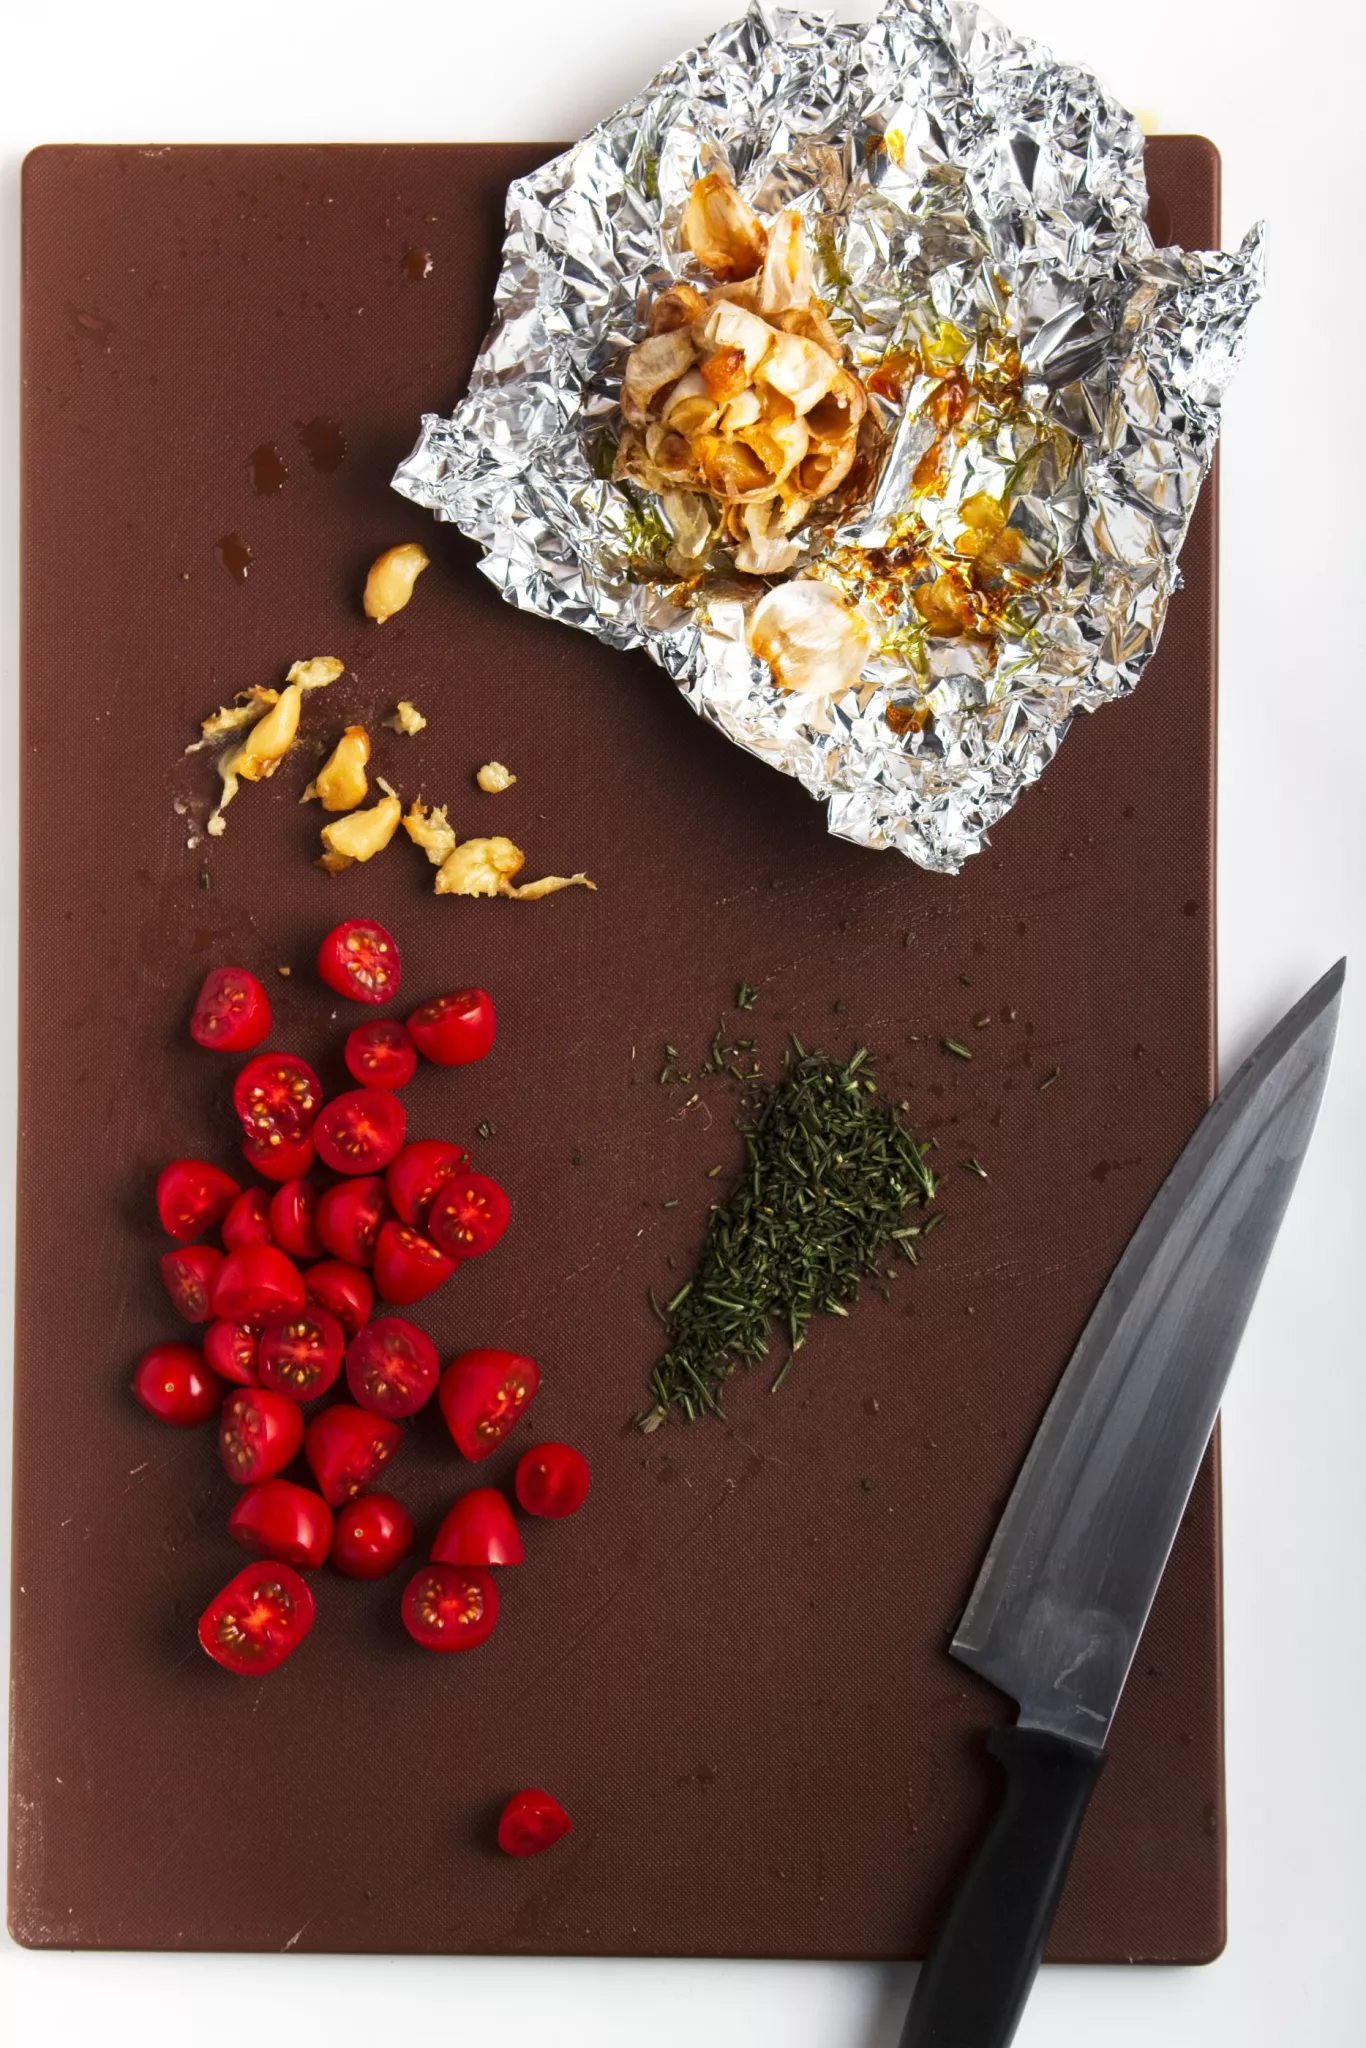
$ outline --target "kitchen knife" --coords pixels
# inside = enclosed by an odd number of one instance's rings
[[[1002,1802],[950,1905],[916,1987],[900,2048],[1007,2048],[1036,1974],[1088,1802],[1104,1765],[1106,1736],[1210,1436],[1227,1377],[1312,1133],[1328,1074],[1346,967],[1341,960],[1271,1031],[1212,1105],[1146,1213],[1094,1309],[1031,1446],[951,1645],[951,1653],[1018,1702],[1018,1722],[994,1729],[986,1744],[1006,1775]]]

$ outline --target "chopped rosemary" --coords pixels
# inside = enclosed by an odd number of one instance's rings
[[[961,1162],[964,1170],[977,1176],[985,1181],[989,1179],[988,1172],[975,1157],[973,1157]]]
[[[481,1139],[492,1139],[496,1134],[496,1126],[486,1118],[478,1122],[475,1127],[476,1133]]]
[[[1039,1092],[1043,1092],[1053,1086],[1060,1077],[1061,1069],[1055,1066],[1042,1078],[1039,1084]]]
[[[961,1060],[971,1060],[973,1056],[972,1052],[964,1045],[953,1039],[946,1037],[942,1040],[943,1049]]]
[[[735,1008],[744,1011],[752,1010],[759,991],[757,986],[741,981],[737,986],[735,1001]]]

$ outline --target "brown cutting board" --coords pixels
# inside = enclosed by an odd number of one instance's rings
[[[995,1790],[981,1737],[1004,1703],[947,1659],[944,1646],[1018,1465],[1098,1289],[1211,1093],[1214,499],[1204,495],[1161,654],[1135,698],[1077,726],[1056,763],[958,880],[831,840],[810,798],[701,724],[655,668],[501,604],[464,544],[388,491],[422,413],[459,395],[487,318],[506,182],[549,152],[518,147],[43,149],[25,166],[23,949],[10,1926],[27,1945],[881,1957],[920,1954]],[[446,1354],[491,1341],[538,1357],[545,1385],[529,1418],[481,1476],[502,1482],[534,1436],[569,1437],[593,1460],[593,1494],[576,1520],[528,1527],[526,1565],[504,1574],[500,1628],[475,1656],[430,1658],[399,1627],[398,1586],[319,1577],[316,1630],[288,1666],[261,1684],[228,1678],[195,1648],[194,1617],[238,1565],[213,1438],[154,1425],[127,1393],[142,1348],[177,1331],[156,1274],[155,1171],[180,1152],[233,1160],[228,1061],[190,1046],[184,1021],[204,970],[227,959],[257,970],[275,998],[277,1036],[339,1080],[342,1030],[309,965],[323,929],[363,911],[397,931],[412,999],[471,982],[496,992],[501,1035],[481,1068],[422,1074],[407,1093],[413,1133],[463,1135],[514,1195],[514,1232],[418,1312]],[[882,1080],[938,1145],[948,1219],[918,1268],[816,1329],[779,1394],[759,1370],[734,1383],[727,1424],[635,1431],[659,1334],[646,1298],[686,1271],[737,1141],[724,1085],[670,1090],[656,1080],[665,1040],[695,1064],[721,1017],[756,1031],[771,1067],[785,1039],[876,1049]],[[1217,1479],[1212,1460],[1201,1477],[1128,1689],[1053,1937],[1059,1959],[1196,1961],[1223,1942]],[[335,882],[313,867],[318,815],[297,800],[318,753],[352,717],[373,722],[379,771],[450,806],[460,830],[511,833],[539,872],[586,867],[600,887],[529,905],[433,899],[426,865],[407,843]],[[240,796],[222,842],[187,848],[212,772],[180,751],[215,703],[317,653],[342,655],[351,673],[306,711],[304,744],[275,781]],[[1217,157],[1201,140],[1163,137],[1149,151],[1161,233],[1199,246],[1216,238]],[[504,1860],[490,1842],[500,1801],[526,1782],[553,1788],[576,1817],[573,1837],[539,1862]],[[391,1474],[426,1538],[470,1471],[424,1413]],[[378,630],[357,609],[364,566],[398,539],[421,538],[435,558],[408,612]],[[428,731],[402,740],[378,724],[402,695],[428,713]],[[520,778],[495,800],[470,779],[493,756]],[[340,425],[346,456],[330,469],[316,431],[318,416]],[[239,581],[215,551],[233,533],[252,553]],[[749,1020],[728,1008],[741,978],[761,991]],[[273,491],[258,460],[268,443],[289,473]]]

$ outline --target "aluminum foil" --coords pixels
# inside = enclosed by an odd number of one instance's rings
[[[1141,130],[1095,80],[964,0],[889,0],[875,22],[856,26],[760,1],[664,70],[643,93],[542,169],[512,185],[493,324],[453,417],[428,416],[394,487],[482,544],[484,571],[511,603],[649,653],[720,731],[826,800],[831,832],[874,848],[896,847],[924,867],[952,873],[1053,756],[1073,716],[1131,691],[1158,641],[1189,519],[1213,454],[1222,402],[1262,280],[1259,230],[1234,255],[1155,248],[1147,230]],[[832,700],[784,694],[746,643],[746,617],[764,586],[719,573],[688,590],[647,569],[661,532],[656,499],[607,480],[622,365],[652,293],[694,270],[679,244],[679,219],[694,181],[709,170],[725,170],[762,216],[797,207],[818,257],[818,285],[861,375],[936,336],[955,336],[969,377],[1017,351],[1016,402],[959,447],[940,489],[912,500],[911,476],[928,441],[924,377],[877,399],[883,439],[863,496],[813,532],[793,573],[830,578],[875,622],[876,648],[858,688]],[[983,491],[1003,496],[1018,539],[1019,587],[986,637],[928,634],[912,593],[879,589],[868,562],[912,520],[939,560],[953,556],[963,500]]]

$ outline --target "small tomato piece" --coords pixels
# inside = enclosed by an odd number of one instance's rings
[[[383,1301],[398,1306],[411,1305],[436,1289],[454,1272],[457,1263],[412,1227],[390,1219],[381,1228],[375,1250],[374,1272],[376,1291]]]
[[[492,998],[483,989],[469,988],[438,997],[420,1006],[408,1019],[408,1030],[420,1053],[431,1062],[445,1066],[470,1063],[485,1057],[495,1040],[496,1022]]]
[[[165,1230],[179,1242],[190,1243],[223,1220],[240,1191],[239,1184],[219,1168],[206,1161],[194,1159],[178,1159],[167,1165],[158,1176],[156,1198],[159,1217]]]
[[[212,1285],[224,1258],[222,1252],[211,1246],[193,1244],[163,1255],[160,1261],[160,1271],[169,1297],[178,1314],[186,1321],[195,1324],[207,1322],[211,1314],[210,1304]]]
[[[252,1244],[228,1254],[214,1278],[211,1300],[213,1316],[259,1329],[269,1317],[302,1309],[305,1303],[304,1282],[297,1268],[277,1247]]]
[[[463,1147],[443,1140],[423,1140],[406,1144],[386,1170],[386,1186],[390,1203],[403,1222],[424,1229],[431,1203],[446,1180],[468,1163],[468,1154]]]
[[[235,1200],[222,1220],[221,1233],[224,1245],[230,1252],[249,1244],[268,1244],[272,1242],[269,1212],[270,1198],[263,1188],[253,1187],[243,1191]]]
[[[540,1371],[533,1360],[503,1349],[481,1348],[459,1355],[447,1368],[440,1383],[439,1399],[444,1419],[461,1453],[476,1462],[490,1454],[502,1441],[532,1399],[539,1385]]]
[[[370,1175],[384,1169],[401,1149],[406,1125],[406,1111],[390,1090],[363,1088],[346,1092],[329,1102],[317,1118],[314,1135],[321,1160],[335,1171],[350,1175]]]
[[[558,1519],[574,1514],[584,1503],[591,1485],[588,1463],[577,1450],[563,1443],[550,1442],[534,1446],[523,1454],[516,1469],[515,1490],[518,1502],[527,1513],[543,1518]]]
[[[399,1424],[343,1403],[323,1410],[309,1422],[304,1438],[305,1453],[324,1497],[334,1508],[366,1490],[393,1457],[403,1439]]]
[[[304,1060],[287,1053],[257,1054],[239,1073],[234,1083],[233,1104],[247,1137],[261,1141],[277,1140],[281,1144],[293,1144],[308,1134],[323,1103],[323,1090],[317,1074]]]
[[[477,1646],[490,1636],[498,1616],[498,1594],[495,1581],[486,1569],[438,1563],[423,1565],[409,1581],[402,1600],[402,1618],[409,1633],[423,1648],[443,1652],[463,1651]]]
[[[291,1178],[280,1186],[270,1201],[270,1225],[275,1244],[296,1259],[321,1259],[324,1248],[317,1235],[314,1219],[318,1200],[317,1190],[303,1178]]]
[[[224,1399],[224,1383],[206,1366],[202,1352],[185,1342],[166,1342],[151,1347],[138,1362],[132,1383],[134,1395],[145,1410],[159,1420],[182,1428],[196,1427],[216,1413]]]
[[[424,1332],[402,1317],[380,1317],[353,1338],[346,1352],[346,1375],[352,1397],[360,1407],[394,1418],[403,1418],[417,1412],[435,1392],[440,1376],[439,1357],[434,1344]]]
[[[521,1857],[536,1855],[550,1848],[572,1830],[573,1824],[565,1809],[549,1794],[539,1789],[529,1788],[516,1793],[505,1805],[498,1825],[497,1838],[500,1849],[510,1856]]]
[[[245,1139],[242,1146],[243,1155],[250,1167],[264,1178],[281,1183],[303,1177],[314,1164],[316,1149],[310,1132],[301,1137],[289,1140],[273,1137]]]
[[[492,1248],[504,1234],[510,1217],[510,1202],[503,1188],[489,1175],[466,1169],[449,1176],[433,1201],[428,1220],[428,1232],[440,1249],[457,1258],[478,1257]]]
[[[257,1363],[259,1384],[304,1403],[318,1398],[332,1387],[340,1371],[345,1345],[342,1329],[336,1318],[323,1309],[305,1307],[285,1315],[275,1316],[266,1322],[260,1336]]]
[[[364,1327],[372,1311],[374,1299],[374,1287],[369,1275],[362,1268],[343,1260],[322,1260],[306,1270],[303,1275],[308,1302],[324,1309],[337,1319],[348,1342]]]
[[[249,971],[235,967],[212,968],[201,986],[191,1017],[190,1034],[201,1047],[228,1052],[250,1051],[262,1042],[271,1030],[272,1017],[268,996],[261,982]]]
[[[407,1509],[391,1495],[370,1492],[338,1508],[330,1555],[332,1564],[345,1575],[359,1579],[376,1579],[393,1570],[410,1552],[415,1537],[412,1518]]]
[[[388,1210],[384,1180],[377,1176],[351,1178],[325,1191],[318,1201],[314,1220],[317,1233],[324,1247],[338,1260],[364,1267],[372,1266],[379,1232]]]
[[[508,1566],[523,1563],[524,1553],[521,1536],[506,1497],[494,1487],[479,1487],[465,1493],[454,1504],[442,1522],[431,1552],[432,1561],[459,1565]]]
[[[326,1559],[333,1535],[333,1512],[317,1492],[279,1477],[253,1484],[240,1494],[229,1517],[228,1531],[233,1540],[255,1554],[277,1560],[298,1569],[318,1569]]]
[[[234,1674],[262,1676],[280,1666],[309,1632],[315,1616],[315,1603],[307,1584],[290,1565],[272,1560],[252,1563],[230,1580],[201,1616],[197,1631],[200,1644],[217,1663]]]
[[[225,1380],[235,1384],[248,1386],[256,1384],[256,1359],[258,1339],[256,1333],[241,1324],[219,1319],[209,1323],[202,1340],[205,1359],[210,1368]]]
[[[361,1086],[385,1090],[399,1090],[412,1079],[417,1067],[417,1050],[405,1026],[397,1020],[377,1020],[354,1027],[345,1041],[344,1058],[348,1070]]]
[[[336,926],[322,941],[317,958],[317,970],[327,986],[340,996],[353,1001],[375,1004],[391,1000],[397,994],[401,979],[401,964],[397,945],[389,931],[373,920],[355,917]]]
[[[220,1456],[229,1478],[242,1487],[280,1473],[296,1457],[304,1437],[303,1416],[297,1403],[285,1396],[259,1387],[243,1388],[229,1395],[222,1409],[219,1434]]]

